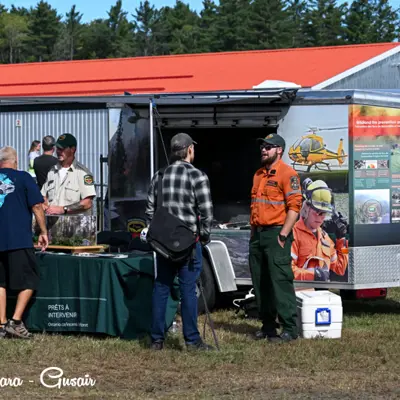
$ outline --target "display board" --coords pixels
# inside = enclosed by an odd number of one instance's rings
[[[352,153],[352,179],[354,218],[354,246],[372,246],[397,244],[400,230],[400,109],[360,105],[351,105],[349,109],[349,122]]]

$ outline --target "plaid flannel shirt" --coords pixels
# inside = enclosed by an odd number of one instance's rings
[[[211,196],[209,180],[206,174],[194,167],[192,164],[185,161],[176,161],[165,169],[162,184],[163,207],[167,208],[169,213],[175,216],[188,225],[194,232],[198,232],[201,238],[208,239],[210,235],[211,225],[213,218],[213,206]],[[157,196],[159,175],[158,171],[153,177],[148,192],[146,213],[147,223],[149,224],[154,214],[157,204]]]

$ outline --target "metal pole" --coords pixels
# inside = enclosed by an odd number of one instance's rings
[[[104,207],[103,188],[104,181],[103,168],[103,154],[101,154],[100,157],[100,205],[99,215],[100,223],[100,230],[103,231],[104,229],[104,220],[103,222],[104,216]]]
[[[151,180],[154,174],[154,134],[153,113],[153,104],[152,100],[150,100],[149,107],[149,111],[150,131],[150,178]]]
[[[153,113],[153,103],[151,99],[150,100],[149,107],[149,111],[150,133],[150,180],[151,180],[154,174],[155,165],[154,164],[154,134]],[[157,257],[155,252],[153,251],[154,276],[154,280],[156,279],[157,275]]]

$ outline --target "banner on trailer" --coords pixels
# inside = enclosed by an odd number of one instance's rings
[[[371,246],[397,244],[400,230],[400,109],[360,105],[351,105],[349,112],[350,135],[352,146],[352,175],[354,218],[354,246]]]
[[[300,176],[302,193],[304,200],[299,219],[296,223],[294,229],[294,239],[292,247],[292,267],[294,275],[296,281],[327,281],[348,282],[349,208],[349,154],[348,105],[317,105],[315,106],[292,106],[278,127],[278,133],[284,137],[286,144],[283,160],[294,168]],[[317,204],[318,200],[326,205]]]

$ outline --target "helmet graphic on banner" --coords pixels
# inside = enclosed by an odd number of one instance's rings
[[[320,180],[313,181],[308,177],[303,183],[303,195],[305,199],[307,204],[317,211],[321,212],[332,213],[333,211],[333,198],[331,190],[324,181]]]

